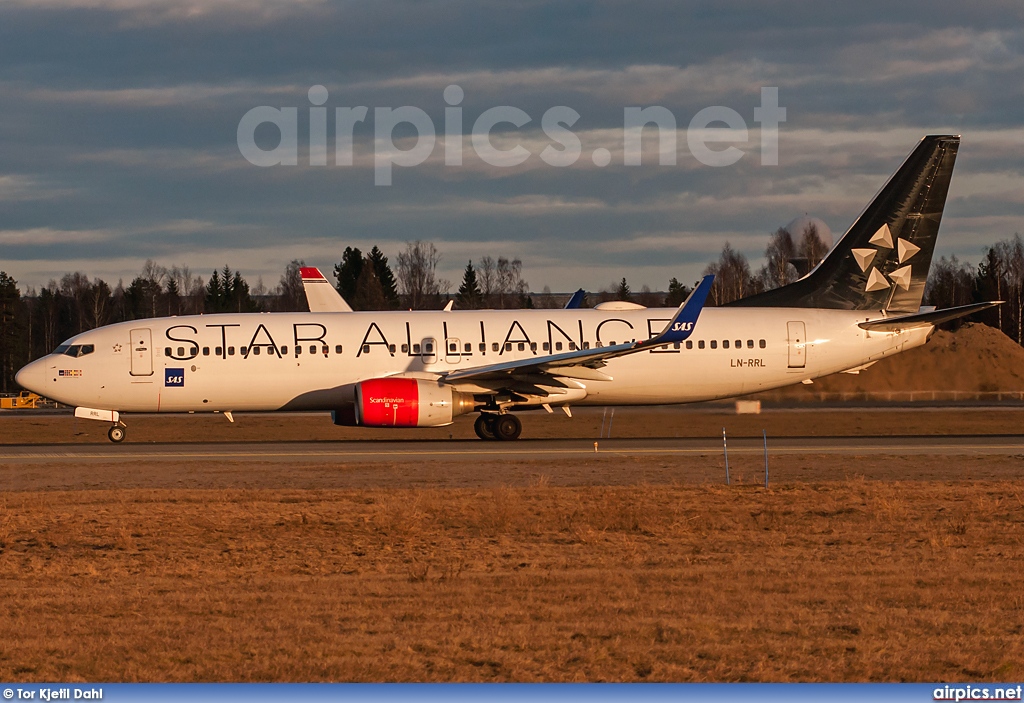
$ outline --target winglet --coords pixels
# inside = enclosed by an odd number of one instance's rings
[[[714,280],[714,275],[706,275],[680,306],[675,314],[659,335],[643,342],[643,346],[652,346],[683,341],[691,335],[708,296]]]
[[[311,312],[352,312],[352,309],[338,292],[328,281],[318,268],[312,267],[301,267],[300,273],[307,300],[308,306]]]
[[[323,275],[318,268],[312,267],[300,267],[300,274],[303,282],[310,281],[328,280]]]
[[[564,309],[576,309],[580,308],[586,295],[584,289],[580,288],[571,297],[564,307]]]

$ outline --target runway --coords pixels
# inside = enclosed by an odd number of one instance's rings
[[[629,457],[722,455],[723,449],[721,438],[687,439],[551,439],[521,440],[511,444],[473,440],[300,442],[89,445],[18,445],[2,447],[0,461],[13,464],[68,462],[145,462],[149,464],[212,461],[314,463],[337,462],[357,462],[361,464],[441,462],[448,464],[469,464],[482,461],[547,460],[601,456]],[[807,437],[768,439],[769,456],[817,455],[840,456],[1024,456],[1024,435],[916,435],[876,437]],[[746,455],[764,453],[764,444],[760,438],[741,438],[728,441],[729,454]]]

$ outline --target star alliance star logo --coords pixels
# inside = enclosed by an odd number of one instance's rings
[[[893,249],[894,245],[891,232],[887,224],[883,224],[871,238],[868,243],[875,245],[877,249],[860,248],[852,249],[851,253],[862,272],[867,272],[868,276],[865,287],[865,292],[870,292],[888,289],[893,284],[904,290],[909,290],[912,270],[910,265],[903,265],[919,251],[919,247],[902,238],[897,239],[896,246],[898,257],[898,262],[902,266],[888,274],[888,279],[876,268],[869,268],[877,253],[883,249]]]
[[[118,343],[113,345],[113,352],[116,353],[120,353],[122,348],[122,346]]]

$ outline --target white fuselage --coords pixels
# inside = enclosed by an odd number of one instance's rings
[[[76,357],[55,353],[33,362],[21,376],[32,390],[65,404],[125,412],[333,410],[353,401],[355,383],[400,374],[439,378],[444,372],[654,337],[673,316],[673,309],[577,310],[221,314],[136,320],[82,332],[66,344],[93,346],[91,353]],[[730,397],[788,385],[850,369],[925,343],[933,327],[896,332],[867,332],[857,324],[881,316],[875,312],[780,308],[705,308],[687,343],[611,359],[600,371],[612,380],[579,380],[580,390],[550,404],[623,405],[683,403]]]

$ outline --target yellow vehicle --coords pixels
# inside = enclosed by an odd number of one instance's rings
[[[29,391],[23,391],[13,396],[0,397],[0,409],[11,409],[36,408],[38,403],[42,400],[41,396]]]

